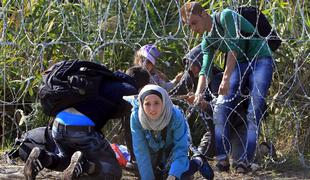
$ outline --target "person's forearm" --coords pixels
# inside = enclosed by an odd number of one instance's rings
[[[236,59],[237,53],[234,51],[230,51],[229,53],[228,51],[227,61],[225,69],[223,76],[222,81],[229,81],[231,75],[235,67],[237,59],[236,61]]]
[[[207,79],[205,75],[200,75],[199,78],[196,91],[195,95],[198,95],[202,93],[203,92],[204,92],[206,85]]]

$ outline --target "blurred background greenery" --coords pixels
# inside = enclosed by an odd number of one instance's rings
[[[37,91],[41,81],[40,73],[53,63],[63,60],[80,59],[100,62],[105,64],[112,70],[125,70],[132,65],[134,53],[139,47],[147,43],[155,43],[162,52],[158,66],[171,79],[179,72],[185,70],[180,61],[187,51],[200,43],[200,36],[191,33],[187,27],[183,27],[178,10],[185,2],[184,0],[141,0],[119,0],[115,1],[99,0],[95,1],[87,0],[59,0],[55,1],[35,0],[20,1],[8,0],[1,0],[0,5],[0,111],[1,118],[0,129],[2,149],[10,146],[19,130],[25,131],[38,126],[46,125],[50,118],[45,116],[41,111],[37,96]],[[242,5],[250,5],[259,7],[269,20],[283,41],[282,46],[273,54],[276,62],[273,83],[267,100],[269,107],[268,111],[269,115],[262,126],[263,138],[272,141],[284,158],[291,157],[305,167],[310,165],[310,125],[309,121],[310,109],[310,73],[309,44],[310,19],[309,14],[310,2],[302,0],[275,0],[271,1],[261,0],[217,0],[201,0],[199,1],[208,12],[220,11],[224,8],[230,8],[234,9]],[[115,126],[114,121],[105,128],[106,132]],[[203,126],[199,125],[199,120],[194,118],[194,122],[203,132]],[[218,59],[219,65],[224,56],[219,54]],[[193,135],[199,140],[200,133]],[[26,122],[21,125],[20,121]]]

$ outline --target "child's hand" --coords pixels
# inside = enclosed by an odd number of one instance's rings
[[[180,81],[183,75],[183,72],[178,73],[175,77],[175,83],[181,82]]]
[[[199,106],[203,111],[207,111],[208,107],[209,109],[209,104],[206,102],[208,101],[202,100]]]
[[[175,85],[180,82],[180,81],[183,76],[183,72],[180,72],[180,74],[179,72],[171,82],[175,84]]]
[[[193,104],[195,97],[196,96],[192,93],[189,93],[187,98],[185,100],[188,102],[186,103]]]

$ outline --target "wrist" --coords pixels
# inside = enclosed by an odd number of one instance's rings
[[[205,89],[200,87],[199,89],[198,87],[195,93],[195,96],[202,95]]]
[[[200,92],[196,92],[194,95],[197,97],[201,95],[201,93]]]
[[[203,93],[198,93],[200,94],[195,94],[195,99],[198,99],[200,102],[203,98]]]

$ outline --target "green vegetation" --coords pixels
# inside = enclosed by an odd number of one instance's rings
[[[160,0],[146,1],[102,1],[80,0],[49,1],[39,0],[17,1],[2,0],[0,10],[0,105],[2,144],[2,148],[15,139],[17,128],[25,130],[47,123],[49,118],[43,115],[38,104],[37,91],[41,81],[41,73],[50,65],[63,59],[82,59],[101,62],[108,66],[113,70],[126,69],[132,64],[134,52],[141,45],[148,43],[156,43],[159,48],[163,52],[158,67],[171,78],[178,72],[183,70],[181,59],[188,50],[200,42],[200,38],[190,33],[188,27],[182,27],[179,16],[178,9],[185,1],[164,1]],[[259,0],[236,1],[232,0],[221,1],[199,0],[209,12],[220,10],[227,7],[235,8],[240,5],[253,5],[261,8],[283,40],[282,47],[273,55],[276,62],[274,77],[268,100],[268,117],[263,124],[263,138],[273,141],[280,152],[285,155],[293,153],[298,160],[299,153],[303,154],[308,164],[310,157],[310,125],[309,121],[310,111],[310,86],[309,82],[310,76],[307,72],[310,68],[309,48],[310,24],[309,8],[310,2],[297,0],[275,0],[271,1]],[[25,121],[24,125],[18,126],[21,116]],[[218,55],[218,62],[222,60],[224,56]],[[22,109],[23,113],[17,110]]]

